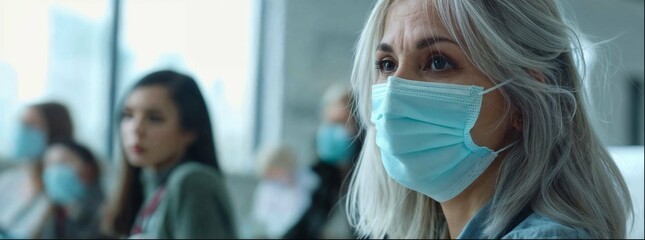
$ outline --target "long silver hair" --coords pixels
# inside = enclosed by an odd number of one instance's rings
[[[495,236],[526,206],[530,206],[533,211],[567,225],[585,229],[595,238],[625,238],[627,220],[633,213],[631,199],[622,175],[598,137],[590,120],[583,87],[577,64],[584,64],[581,47],[577,32],[561,15],[561,7],[553,0],[502,1],[436,0],[427,2],[426,8],[435,10],[445,27],[474,65],[494,81],[514,79],[500,89],[510,109],[508,114],[515,114],[522,119],[522,138],[510,150],[502,161],[491,206],[492,215],[487,219],[485,234]],[[355,109],[366,137],[359,161],[352,177],[346,203],[349,220],[361,236],[381,238],[386,234],[393,238],[441,238],[447,236],[447,225],[439,203],[424,195],[405,188],[389,177],[383,167],[375,140],[375,127],[369,122],[371,111],[371,88],[378,76],[374,66],[376,49],[383,34],[385,17],[392,0],[378,1],[366,22],[356,47],[352,76],[352,89],[357,97]]]

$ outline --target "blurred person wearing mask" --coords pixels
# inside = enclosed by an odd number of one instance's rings
[[[3,193],[0,197],[0,233],[6,237],[31,238],[38,236],[38,230],[43,226],[49,204],[43,189],[42,172],[43,167],[42,156],[46,148],[54,143],[73,139],[73,124],[68,110],[64,105],[53,102],[47,102],[29,106],[23,113],[19,127],[14,137],[14,149],[10,159],[12,167],[0,173],[0,189]]]
[[[144,238],[234,238],[236,234],[229,197],[217,161],[210,119],[206,103],[194,78],[172,71],[158,71],[149,74],[138,81],[125,97],[122,106],[119,122],[121,149],[123,156],[116,189],[105,213],[103,225],[106,234],[117,237]]]
[[[347,191],[347,186],[343,185],[344,180],[349,173],[362,145],[362,138],[358,132],[356,120],[353,116],[351,108],[353,99],[348,88],[342,85],[333,85],[325,93],[322,100],[322,123],[317,130],[315,143],[318,161],[312,168],[319,178],[321,182],[313,194],[311,205],[295,226],[286,234],[284,238],[354,238],[353,231],[346,219],[341,198]]]
[[[45,238],[100,238],[99,220],[100,210],[104,197],[100,182],[100,167],[96,159],[89,149],[73,141],[66,141],[52,145],[44,154],[44,165],[43,177],[45,192],[52,203],[48,220],[43,228],[41,236]]]
[[[268,147],[260,152],[258,160],[258,174],[261,179],[255,191],[253,211],[252,214],[256,231],[256,238],[282,238],[287,231],[294,226],[310,206],[312,201],[311,197],[313,190],[315,190],[319,183],[319,177],[308,168],[298,166],[294,153],[287,146],[281,145],[274,147]]]

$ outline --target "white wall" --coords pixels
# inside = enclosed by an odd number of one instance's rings
[[[634,221],[633,225],[628,226],[628,231],[627,238],[632,239],[643,239],[644,235],[644,185],[645,181],[644,174],[644,150],[643,146],[619,146],[615,147],[609,147],[609,150],[623,176],[630,193],[634,212],[633,221]]]

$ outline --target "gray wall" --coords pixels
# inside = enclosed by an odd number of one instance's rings
[[[320,117],[320,100],[325,90],[334,83],[339,82],[349,83],[349,79],[354,45],[373,2],[372,0],[327,0],[323,1],[315,0],[273,0],[265,2],[265,22],[284,23],[284,27],[272,25],[266,27],[271,30],[263,32],[264,41],[261,86],[264,109],[260,119],[260,144],[282,141],[295,148],[298,160],[304,163],[311,163],[314,159],[314,136]],[[285,15],[278,16],[281,12]],[[280,106],[274,105],[280,102]]]
[[[373,1],[357,1],[335,0],[329,1],[307,0],[305,1],[288,1],[286,37],[287,41],[286,56],[287,61],[285,78],[284,107],[285,114],[284,123],[284,138],[291,146],[301,146],[297,153],[301,160],[311,161],[314,154],[313,149],[315,129],[320,117],[320,101],[325,90],[334,82],[349,82],[354,44]]]
[[[597,115],[595,119],[599,124],[601,137],[607,145],[626,145],[643,144],[643,110],[644,46],[644,2],[640,0],[624,0],[616,1],[594,0],[567,0],[565,6],[572,10],[582,32],[588,35],[588,39],[594,42],[609,41],[600,45],[597,56],[599,56],[593,69],[602,71],[590,75],[590,91]],[[640,90],[635,89],[636,85],[640,85]],[[607,71],[603,72],[604,67]],[[638,99],[634,101],[633,97]],[[637,106],[633,105],[638,102]]]

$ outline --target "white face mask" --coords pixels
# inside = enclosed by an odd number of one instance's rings
[[[482,87],[406,80],[390,76],[386,84],[380,84],[372,86],[372,114],[371,119],[376,129],[376,143],[380,149],[382,162],[389,176],[404,186],[428,196],[439,202],[444,202],[455,197],[473,182],[490,164],[496,157],[498,153],[507,149],[513,144],[496,151],[475,144],[470,133],[479,115],[483,95],[507,83],[507,81],[485,90]]]

